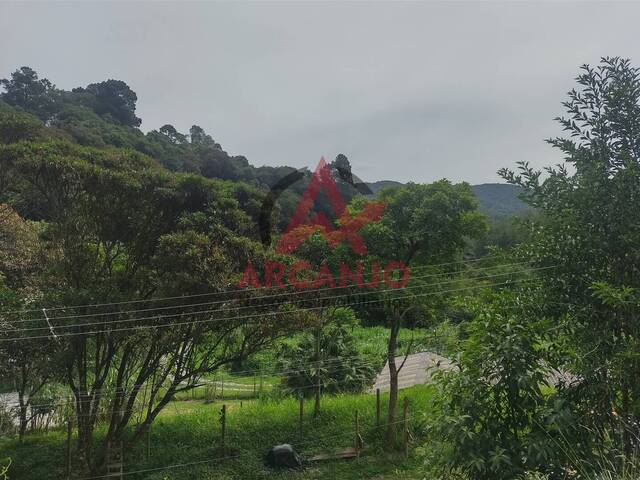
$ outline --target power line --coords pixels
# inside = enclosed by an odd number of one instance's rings
[[[326,309],[324,306],[276,312],[269,312],[258,314],[226,318],[222,319],[194,320],[190,321],[160,325],[144,325],[133,327],[85,332],[60,333],[57,338],[103,333],[110,333],[126,331],[140,330],[152,328],[165,328],[186,325],[217,322],[224,321],[277,315],[280,314],[288,314],[319,310]],[[340,305],[344,307],[349,306],[377,303],[381,303],[409,298],[412,298],[480,288],[486,288],[534,281],[536,279],[525,279],[523,280],[516,280],[493,284],[487,284],[464,288],[410,295],[402,297],[396,297],[393,299],[380,299]],[[41,335],[39,336],[0,338],[0,342],[4,342],[21,340],[23,341],[30,340],[52,338],[48,335]],[[188,313],[191,315],[205,313],[212,313],[218,310],[211,311],[202,311]],[[176,314],[164,317],[183,316],[186,314]],[[546,268],[556,268],[554,267],[543,267]],[[150,317],[154,319],[157,317]]]
[[[130,318],[110,321],[109,325],[120,323],[129,323],[146,320],[160,320],[185,316],[210,313],[222,313],[230,311],[238,311],[249,308],[289,305],[289,301],[269,304],[259,305],[239,306],[227,308],[200,310],[164,315],[156,315],[145,317]],[[448,281],[432,283],[424,285],[418,285],[361,292],[357,292],[357,296],[361,296],[405,290],[409,290],[430,287],[434,287],[456,283],[461,280],[456,279]],[[534,269],[528,269],[491,275],[485,275],[482,279],[494,278],[525,273],[529,273],[556,267],[541,267]],[[98,325],[107,325],[106,321],[97,322],[55,326],[58,330]],[[36,327],[9,329],[5,329],[4,332],[20,332],[46,330],[51,330],[47,327]],[[353,294],[342,294],[323,297],[319,297],[319,300],[326,302],[340,298],[350,298]],[[351,305],[358,305],[366,302],[356,302]]]
[[[142,317],[111,320],[108,324],[130,323],[145,320],[158,320],[202,313],[221,313],[229,311],[238,311],[242,309],[262,307],[281,306],[291,302],[279,302],[270,304],[258,305],[250,305],[216,309],[204,310],[171,314],[157,315]],[[380,290],[371,290],[357,293],[357,296],[369,295],[404,290],[410,290],[418,288],[432,287],[459,282],[461,279],[454,279],[449,281],[432,283],[424,285],[418,285],[384,289]],[[523,273],[529,273],[555,267],[541,267],[533,269],[528,269],[483,276],[482,279],[494,278]],[[24,328],[4,329],[3,332],[20,332],[45,330],[49,329],[56,338],[53,328],[49,325],[46,327],[32,327]],[[96,325],[106,325],[106,321],[66,325],[59,325],[55,327],[57,330],[91,326]],[[322,301],[330,301],[338,298],[351,297],[351,293],[320,297],[318,298]],[[211,304],[194,304],[188,306],[208,306]],[[69,318],[77,318],[75,317],[66,317]]]
[[[120,315],[153,311],[153,312],[189,307],[223,304],[237,300],[244,300],[255,301],[263,299],[300,295],[317,292],[355,288],[360,285],[347,285],[341,286],[313,289],[307,289],[255,297],[237,298],[228,299],[209,302],[193,303],[151,308],[109,312],[92,313],[52,317],[46,316],[49,321],[54,320],[60,320],[74,318],[84,318],[98,316],[102,317],[114,315]],[[530,262],[517,262],[480,268],[476,271],[482,272],[499,268],[503,268],[513,266],[519,266],[528,264]],[[410,280],[451,275],[455,274],[455,272],[441,272],[411,277]],[[33,318],[7,321],[9,323],[20,323],[42,321],[42,317]],[[59,308],[79,308],[71,306]],[[42,309],[46,312],[48,309]]]
[[[178,296],[143,299],[132,300],[116,302],[100,303],[55,307],[47,307],[47,311],[63,310],[69,308],[81,308],[98,307],[119,305],[152,302],[208,296],[219,295],[225,295],[230,293],[234,293],[268,289],[273,287],[254,287],[240,290],[231,290],[219,292],[212,292],[199,294],[183,295]],[[459,264],[468,264],[482,261],[487,259],[498,258],[503,258],[499,255],[490,255],[479,258],[442,263],[415,267],[411,270],[424,269]],[[42,308],[35,308],[31,309],[21,309],[5,311],[0,312],[0,316],[8,314],[17,313],[40,312]]]
[[[302,308],[293,310],[274,312],[266,312],[258,314],[205,320],[194,320],[183,322],[160,325],[142,325],[133,327],[103,330],[96,330],[85,332],[62,333],[56,337],[68,337],[82,335],[88,335],[100,333],[107,333],[120,332],[134,330],[142,330],[150,328],[162,328],[194,324],[209,323],[216,323],[229,320],[236,320],[250,318],[305,312],[325,309],[326,306]],[[398,300],[409,298],[419,297],[479,288],[485,288],[529,281],[533,281],[533,278],[528,280],[516,280],[493,284],[489,284],[450,290],[441,290],[441,291],[397,297],[391,300]],[[2,342],[21,340],[29,340],[49,338],[49,335],[39,335],[41,336],[0,338]],[[370,304],[390,301],[390,299],[382,299],[351,303],[346,303],[339,305],[344,307],[349,306]],[[178,317],[186,315],[193,315],[197,314],[218,312],[220,310],[206,310],[200,311],[170,315],[158,318]],[[157,317],[148,317],[154,319]]]

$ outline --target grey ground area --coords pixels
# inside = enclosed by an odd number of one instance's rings
[[[399,389],[409,388],[411,386],[430,383],[433,373],[439,369],[447,371],[456,368],[450,360],[440,355],[430,352],[423,352],[414,354],[408,356],[404,365],[400,371],[398,381]],[[389,390],[389,367],[388,361],[378,375],[373,390],[379,389],[384,392]],[[405,356],[396,357],[396,366],[400,366],[405,359]]]

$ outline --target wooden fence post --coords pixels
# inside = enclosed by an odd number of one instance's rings
[[[321,378],[320,371],[321,363],[320,359],[321,345],[321,332],[318,330],[316,334],[315,350],[316,368],[316,389],[315,394],[314,417],[318,417],[320,413],[321,391]]]
[[[359,421],[358,410],[356,410],[355,413],[355,448],[356,458],[360,458],[360,438],[359,425]]]
[[[221,398],[224,402],[224,377],[222,378],[221,389]]]
[[[302,440],[303,436],[303,430],[304,410],[304,398],[302,394],[301,393],[299,400],[299,427],[300,437]]]
[[[378,387],[376,390],[376,427],[380,427],[381,406],[380,401],[380,390]]]
[[[66,456],[66,476],[67,480],[71,479],[71,453],[72,431],[72,421],[70,417],[67,422],[67,433]]]
[[[403,418],[403,444],[405,456],[408,456],[409,430],[408,427],[408,413],[409,401],[408,397],[404,397]]]
[[[223,405],[221,411],[220,417],[221,427],[221,440],[220,447],[222,451],[222,455],[225,456],[226,424],[226,405]]]
[[[124,442],[108,442],[107,447],[107,454],[106,477],[115,478],[122,480],[123,474],[124,458],[123,460]]]

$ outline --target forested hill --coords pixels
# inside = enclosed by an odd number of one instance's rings
[[[0,143],[9,144],[24,140],[53,140],[71,143],[84,147],[102,150],[112,148],[137,152],[156,161],[170,171],[198,174],[208,178],[241,183],[236,195],[241,204],[255,203],[255,194],[251,190],[263,192],[296,169],[286,166],[272,167],[268,166],[254,167],[244,156],[230,156],[214,138],[198,125],[193,125],[188,132],[179,132],[171,123],[146,133],[140,130],[141,119],[136,116],[137,95],[125,82],[112,79],[75,88],[70,91],[59,89],[48,79],[39,77],[35,71],[26,66],[10,74],[9,78],[0,80],[0,85],[4,91],[0,95]],[[473,187],[484,212],[494,218],[514,215],[526,207],[517,197],[518,187],[498,184],[484,184]],[[284,227],[307,183],[303,181],[293,185],[280,196],[278,203],[282,212],[280,226]],[[358,193],[340,178],[339,171],[351,175],[349,160],[343,155],[339,155],[331,164],[343,194],[347,202]],[[367,184],[375,194],[383,188],[402,185],[394,181],[379,181]],[[306,179],[310,178],[310,172],[305,172]]]
[[[383,181],[369,182],[368,181],[367,185],[371,191],[375,194],[382,190],[386,188],[402,186],[403,184],[400,182],[389,180],[381,180]]]
[[[517,215],[531,208],[519,199],[519,195],[521,191],[520,187],[514,185],[493,183],[486,183],[488,184],[473,185],[472,188],[479,200],[482,211],[492,218],[502,218]]]
[[[294,169],[287,167],[253,167],[244,156],[230,156],[213,138],[197,125],[193,125],[188,132],[180,132],[169,123],[145,134],[139,128],[142,120],[136,116],[137,95],[125,82],[118,80],[108,80],[67,91],[56,88],[48,79],[41,79],[36,72],[27,67],[22,67],[0,82],[5,91],[0,94],[0,109],[6,114],[17,115],[22,125],[31,127],[28,135],[34,137],[38,132],[38,124],[33,117],[48,127],[48,135],[73,141],[83,146],[100,148],[113,147],[136,150],[157,160],[168,169],[174,171],[199,173],[206,177],[270,185]],[[5,128],[2,141],[19,140],[10,136],[19,134],[20,129],[9,131]],[[13,113],[8,107],[18,108]],[[31,115],[19,115],[21,111]]]
[[[22,141],[55,143],[54,151],[76,147],[84,148],[83,155],[90,160],[104,150],[117,150],[122,155],[136,154],[146,162],[150,160],[172,172],[201,175],[206,178],[231,182],[225,188],[235,196],[241,207],[255,219],[263,196],[269,188],[296,169],[286,166],[252,166],[244,156],[230,156],[214,138],[198,125],[193,125],[188,132],[179,132],[172,124],[166,124],[158,129],[145,133],[140,130],[141,120],[136,114],[137,95],[125,82],[112,79],[75,88],[70,91],[59,89],[49,80],[41,77],[29,67],[22,67],[0,82],[0,145],[16,144]],[[296,182],[278,196],[279,215],[278,225],[281,229],[287,224],[312,173],[306,170],[302,181]],[[343,180],[345,171],[350,175],[349,163],[345,155],[339,155],[330,164],[347,203],[358,193]],[[330,212],[327,200],[321,195],[319,199],[319,210]],[[28,216],[33,212],[24,211]]]

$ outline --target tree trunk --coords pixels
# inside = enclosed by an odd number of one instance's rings
[[[628,459],[632,455],[633,449],[631,431],[633,424],[631,421],[631,413],[629,388],[625,380],[623,382],[621,390],[622,408],[620,422],[620,427],[622,431],[622,438],[623,450]]]
[[[24,391],[20,390],[18,393],[19,403],[19,438],[20,442],[22,442],[27,429],[28,423],[27,414],[28,406],[24,399]]]
[[[385,450],[389,452],[395,450],[396,436],[396,416],[398,393],[398,369],[395,361],[397,348],[397,340],[400,327],[400,317],[393,313],[391,323],[391,329],[388,344],[388,360],[390,385],[388,409],[387,420],[387,426],[385,438]]]
[[[93,423],[90,404],[89,404],[89,395],[82,395],[78,401],[76,409],[77,413],[77,425],[78,435],[77,440],[79,455],[82,464],[85,465],[89,472],[95,473],[92,461],[93,433]]]

